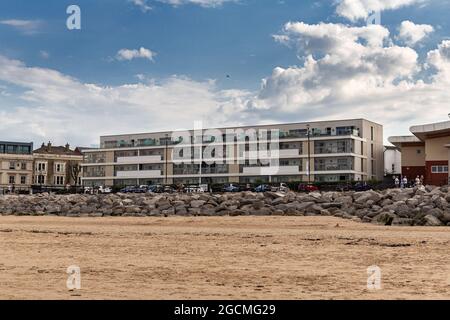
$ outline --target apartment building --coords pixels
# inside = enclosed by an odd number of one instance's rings
[[[71,150],[69,144],[62,146],[53,146],[50,142],[47,144],[42,143],[41,147],[33,152],[34,165],[33,184],[37,186],[43,186],[53,188],[64,188],[68,185],[75,185],[74,178],[77,176],[72,174],[73,166],[79,166],[83,161],[83,154],[77,149]],[[77,178],[77,185],[81,185],[81,172]]]
[[[383,144],[383,129],[382,125],[363,119],[325,121],[226,128],[215,129],[216,134],[212,136],[209,129],[187,131],[191,137],[189,142],[177,138],[178,132],[162,132],[105,136],[100,137],[100,149],[83,150],[85,158],[83,165],[83,185],[88,186],[122,186],[146,184],[249,183],[264,182],[312,181],[327,182],[369,180],[373,179],[382,180],[384,175]],[[224,161],[211,163],[200,150],[220,144],[217,150],[222,151],[220,156]],[[276,150],[272,147],[266,158],[271,159],[254,159],[252,153],[259,153],[266,143],[268,148],[276,142]],[[179,160],[178,154],[184,153],[180,149],[193,148],[189,160]],[[264,132],[269,131],[266,138],[249,139],[250,132]],[[277,170],[263,170],[272,168],[272,163],[276,163]],[[270,136],[275,131],[277,138]]]
[[[9,142],[0,142],[0,188],[2,192],[10,188],[14,188],[16,190],[29,190],[32,184],[33,168],[33,143]]]
[[[388,141],[398,148],[402,152],[401,163],[402,168],[401,171],[402,175],[410,179],[414,179],[418,176],[423,176],[426,184],[437,185],[445,185],[449,183],[448,166],[449,168],[450,128],[450,121],[413,126],[409,129],[412,135],[404,136],[393,136],[388,138]]]

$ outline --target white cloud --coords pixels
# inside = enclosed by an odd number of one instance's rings
[[[46,50],[41,50],[39,53],[40,57],[44,59],[48,59],[50,56],[49,52],[45,51]]]
[[[43,25],[42,21],[38,20],[27,20],[11,19],[9,20],[2,20],[1,19],[0,24],[6,25],[17,29],[21,31],[22,33],[27,34],[33,34],[37,33],[42,26]]]
[[[410,21],[403,21],[400,26],[399,31],[398,39],[402,40],[406,44],[409,46],[413,46],[424,39],[428,35],[434,31],[434,29],[431,25],[423,24],[416,24]]]
[[[450,96],[448,85],[450,81],[450,41],[444,41],[437,50],[428,53],[427,64],[434,73],[431,79],[420,72],[425,66],[420,62],[418,53],[411,48],[395,45],[389,37],[389,31],[382,26],[352,27],[340,24],[327,24],[323,23],[312,25],[300,22],[294,23],[285,24],[283,33],[275,37],[277,41],[297,49],[302,61],[301,65],[284,68],[280,67],[275,68],[270,76],[263,80],[260,91],[246,104],[246,111],[254,119],[269,121],[288,121],[293,118],[308,120],[363,117],[385,124],[386,134],[408,133],[408,128],[411,124],[436,121],[447,115]]]
[[[156,1],[176,7],[189,4],[196,5],[206,8],[214,8],[219,7],[228,2],[237,2],[240,0],[154,0]],[[152,10],[152,7],[149,5],[147,0],[128,0],[138,7],[144,12]]]
[[[337,14],[348,19],[352,21],[356,21],[360,19],[367,19],[372,12],[380,12],[386,10],[391,10],[398,9],[402,7],[414,4],[421,3],[425,2],[427,0],[339,0],[336,10]]]
[[[152,8],[149,4],[148,6],[147,0],[128,0],[131,2],[142,10],[144,13],[148,11],[152,10]]]
[[[444,40],[438,47],[438,49],[429,52],[427,56],[428,66],[434,67],[438,72],[433,78],[436,83],[450,84],[450,40]]]
[[[189,4],[198,5],[202,7],[218,7],[228,2],[236,2],[239,0],[157,0],[160,2],[172,5],[173,6],[179,6]]]
[[[23,92],[15,95],[15,107],[0,107],[0,116],[2,120],[0,135],[8,139],[33,140],[37,142],[51,140],[62,145],[69,140],[73,144],[89,145],[98,143],[98,137],[103,134],[109,134],[182,128],[187,129],[191,128],[196,120],[203,120],[207,123],[215,124],[224,119],[220,108],[226,108],[237,102],[238,98],[247,94],[238,90],[231,92],[217,90],[214,81],[197,82],[185,77],[174,76],[161,81],[151,81],[144,83],[125,84],[118,86],[103,86],[85,83],[54,70],[43,68],[29,67],[19,61],[0,56],[0,81],[22,88]]]
[[[151,60],[149,61],[154,61],[154,57],[156,56],[156,53],[150,50],[143,47],[139,48],[141,49],[132,49],[134,50],[128,49],[123,49],[119,50],[116,56],[117,61],[118,60],[131,60],[139,58],[146,59]]]

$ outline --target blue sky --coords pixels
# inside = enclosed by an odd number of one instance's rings
[[[63,143],[95,145],[100,134],[146,131],[191,127],[194,120],[200,119],[211,125],[298,121],[346,117],[368,117],[385,125],[387,134],[407,134],[409,126],[418,122],[443,120],[448,112],[442,103],[448,96],[436,92],[447,85],[446,45],[442,46],[439,57],[430,64],[428,53],[450,38],[449,1],[397,0],[399,5],[393,8],[389,1],[379,0],[382,28],[390,33],[376,51],[381,54],[366,66],[361,64],[357,67],[371,69],[375,60],[378,68],[366,78],[359,72],[343,75],[332,82],[324,70],[334,75],[350,68],[352,56],[344,57],[341,52],[355,50],[356,60],[367,62],[368,51],[361,56],[359,42],[350,42],[345,50],[334,44],[324,52],[313,43],[328,40],[321,31],[331,32],[329,28],[339,26],[337,41],[343,43],[356,32],[360,38],[366,23],[365,17],[352,16],[356,11],[349,7],[338,8],[344,1],[249,0],[216,2],[184,0],[174,6],[174,0],[80,0],[76,1],[46,0],[39,1],[19,0],[3,0],[0,4],[0,66],[18,63],[17,67],[4,73],[0,78],[0,114],[6,121],[0,132],[3,140],[32,140],[38,143],[49,140]],[[398,35],[402,21],[410,21],[416,26],[430,25],[434,30],[408,44]],[[66,7],[75,3],[81,8],[82,30],[66,29]],[[128,59],[119,58],[119,50],[139,51],[140,47],[152,53],[152,59],[138,56]],[[423,118],[415,114],[422,109],[423,91],[433,93],[429,96],[431,114]],[[349,94],[352,84],[361,82],[369,85],[357,90],[368,93],[364,96]],[[334,71],[322,60],[326,55],[335,56],[340,65]],[[413,49],[418,58],[402,69],[393,67],[411,55]],[[317,66],[315,73],[305,67],[304,63],[310,53]],[[304,23],[289,29],[285,27],[287,22]],[[374,105],[378,99],[380,111],[368,112]],[[405,33],[420,32],[423,28],[405,29]],[[413,101],[400,100],[405,95],[416,97]],[[29,79],[22,79],[30,70],[35,75]],[[275,39],[273,35],[285,35],[285,41]],[[391,49],[388,57],[381,52],[386,48]],[[424,89],[421,80],[431,86]],[[357,0],[364,7],[366,0]],[[312,31],[306,26],[317,26]],[[315,83],[313,89],[307,83]]]

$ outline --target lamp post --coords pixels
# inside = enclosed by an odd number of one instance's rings
[[[310,126],[311,125],[307,124],[307,130],[308,146],[308,162],[307,166],[308,170],[308,184],[311,184],[311,171],[310,167],[311,163],[311,158],[310,141]]]
[[[168,150],[168,134],[165,134],[165,171],[165,185],[169,184],[168,183]]]

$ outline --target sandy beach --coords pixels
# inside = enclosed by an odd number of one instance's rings
[[[94,218],[32,217],[1,216],[0,221],[0,299],[7,299],[407,299],[450,299],[450,227],[386,227],[359,223],[332,217],[240,217]],[[382,273],[382,286],[380,290],[367,290],[367,268],[372,265],[380,266]],[[66,286],[67,268],[73,265],[79,266],[81,271],[81,290],[69,291]]]

